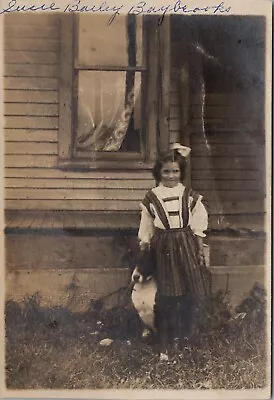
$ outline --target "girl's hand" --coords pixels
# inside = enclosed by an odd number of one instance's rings
[[[143,251],[148,250],[150,247],[149,243],[143,242],[141,242],[140,245],[140,250]]]
[[[199,264],[204,264],[205,262],[205,258],[203,250],[199,249],[198,254],[198,260]]]

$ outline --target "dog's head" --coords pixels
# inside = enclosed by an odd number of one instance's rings
[[[135,268],[132,274],[132,282],[137,283],[142,283],[144,281],[144,277],[143,276],[138,269],[138,267],[135,267]]]
[[[134,272],[133,270],[132,276],[131,278],[132,282],[137,283],[143,283],[145,281],[151,280],[152,276],[144,277],[140,272],[138,268],[138,267],[139,266],[135,267]]]

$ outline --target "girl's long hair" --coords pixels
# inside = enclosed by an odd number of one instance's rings
[[[185,178],[186,166],[186,159],[179,154],[176,150],[170,150],[170,151],[160,154],[160,155],[156,161],[152,171],[153,176],[156,182],[157,187],[161,181],[161,170],[164,164],[168,162],[177,162],[179,166],[180,170],[180,182],[184,183],[183,182]]]

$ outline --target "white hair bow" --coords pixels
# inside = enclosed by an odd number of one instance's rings
[[[182,145],[178,143],[173,143],[170,148],[172,149],[170,150],[176,150],[181,156],[186,157],[190,154],[191,150],[190,148]]]

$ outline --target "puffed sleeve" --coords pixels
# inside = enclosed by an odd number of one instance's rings
[[[199,197],[196,204],[191,213],[192,213],[191,221],[190,222],[190,226],[194,234],[201,237],[205,237],[206,236],[204,232],[208,227],[208,214],[202,202],[202,196],[199,196]]]
[[[155,230],[152,216],[147,209],[142,203],[141,205],[141,218],[139,230],[138,235],[138,237],[140,241],[140,245],[141,249],[147,246],[150,242]]]

